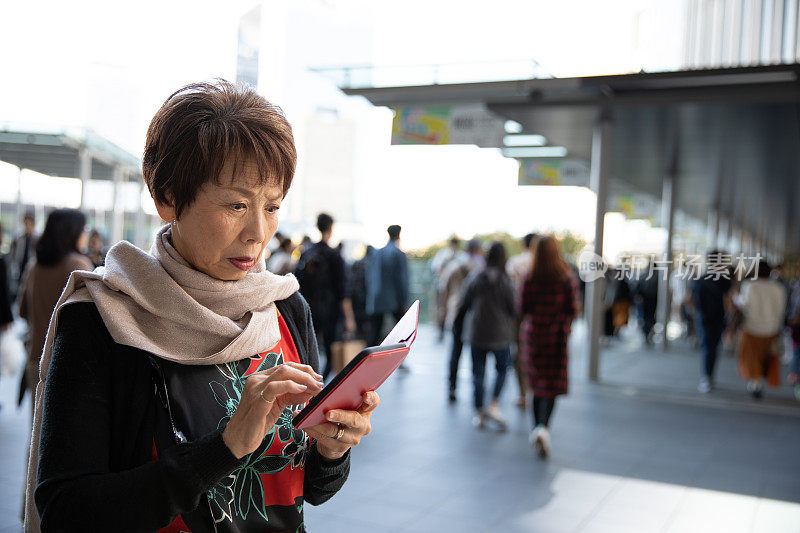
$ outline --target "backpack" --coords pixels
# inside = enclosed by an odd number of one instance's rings
[[[334,294],[332,286],[332,276],[329,259],[324,252],[323,245],[315,244],[301,256],[294,273],[300,285],[300,291],[309,304],[314,314],[319,315],[327,314],[327,310],[334,304]]]

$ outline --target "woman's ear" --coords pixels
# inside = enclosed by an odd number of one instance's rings
[[[157,211],[161,219],[167,223],[172,223],[176,218],[176,211],[174,207],[174,202],[171,194],[166,192],[166,202],[162,202],[154,197],[154,203]]]

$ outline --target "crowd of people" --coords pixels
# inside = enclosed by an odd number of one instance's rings
[[[326,213],[319,213],[316,224],[321,238],[316,242],[305,236],[296,247],[290,238],[277,234],[274,241],[276,245],[266,261],[266,269],[278,275],[294,273],[300,285],[300,289],[312,312],[316,337],[326,360],[322,374],[326,380],[334,369],[334,352],[338,342],[355,339],[371,346],[379,344],[389,328],[403,316],[409,305],[409,288],[408,259],[400,247],[401,226],[393,224],[387,228],[388,240],[382,248],[377,249],[368,244],[364,249],[364,255],[353,262],[343,255],[343,242],[335,247],[330,245],[334,227],[334,218]]]
[[[784,278],[780,267],[773,268],[759,256],[750,269],[734,265],[731,254],[713,249],[705,257],[704,267],[694,272],[688,264],[678,264],[671,276],[671,311],[682,325],[682,334],[700,350],[701,358],[698,391],[706,395],[714,390],[717,361],[721,345],[735,355],[738,374],[745,381],[747,389],[754,399],[762,399],[766,385],[776,386],[780,384],[780,361],[786,345],[785,336],[791,339],[791,361],[787,381],[794,386],[795,395],[800,398],[800,280],[791,281]],[[627,266],[628,277],[622,267],[607,272],[604,304],[604,333],[606,342],[617,337],[621,327],[629,323],[629,309],[637,309],[640,326],[646,347],[652,345],[659,297],[659,274],[650,263],[641,268]]]
[[[482,429],[491,424],[503,430],[507,423],[498,403],[512,359],[519,387],[518,406],[524,409],[528,403],[528,391],[532,392],[531,409],[533,424],[530,440],[541,457],[547,457],[551,448],[549,425],[557,397],[568,392],[568,364],[567,343],[572,323],[580,308],[580,292],[573,271],[563,258],[557,241],[553,236],[529,234],[524,237],[522,253],[507,259],[506,249],[500,241],[491,242],[485,251],[477,239],[467,241],[464,251],[460,251],[460,241],[454,237],[433,259],[431,265],[435,275],[437,292],[437,323],[441,340],[448,329],[452,333],[448,382],[448,397],[451,402],[457,401],[457,374],[464,343],[469,343],[471,351],[474,419],[475,426]],[[494,357],[495,379],[488,404],[485,400],[485,378],[488,353]]]
[[[38,382],[38,355],[42,351],[45,335],[53,309],[71,272],[75,270],[91,270],[104,264],[106,249],[102,235],[96,229],[86,232],[86,217],[82,212],[72,209],[58,209],[49,213],[42,234],[36,234],[36,221],[34,212],[27,212],[23,218],[23,232],[11,242],[8,253],[0,258],[0,327],[4,332],[10,329],[14,320],[12,306],[16,307],[19,317],[27,322],[29,330],[25,338],[27,357],[24,371],[20,379],[18,402],[22,402],[25,392]],[[0,226],[0,239],[3,233]]]

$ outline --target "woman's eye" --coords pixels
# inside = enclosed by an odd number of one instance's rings
[[[236,211],[240,211],[245,209],[246,207],[247,206],[243,203],[233,203],[235,204],[231,204],[231,208]]]

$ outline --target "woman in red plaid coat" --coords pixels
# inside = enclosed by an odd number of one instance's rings
[[[568,372],[567,343],[573,319],[578,311],[577,284],[568,266],[561,256],[557,241],[551,235],[541,239],[536,246],[532,270],[523,285],[521,295],[522,324],[520,330],[520,345],[527,371],[528,381],[534,396],[532,410],[534,425],[531,441],[541,457],[546,457],[550,450],[549,422],[557,396],[568,393]]]

